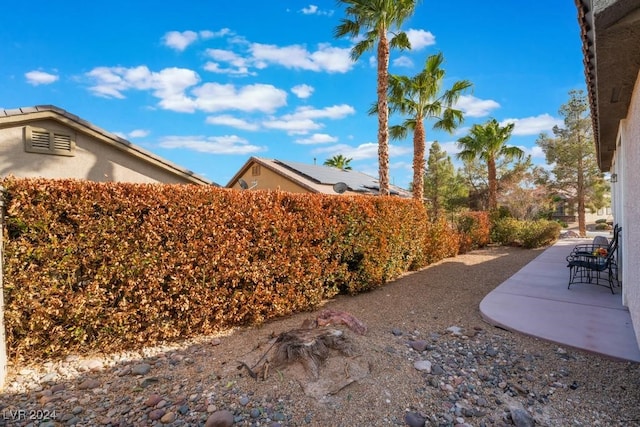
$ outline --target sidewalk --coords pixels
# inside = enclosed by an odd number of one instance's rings
[[[621,289],[617,288],[614,296],[608,288],[589,284],[577,284],[568,289],[568,269],[566,265],[566,257],[576,244],[591,241],[583,239],[567,239],[559,241],[548,249],[485,297],[480,304],[480,310],[483,317],[487,322],[505,329],[515,331],[565,345],[623,360],[640,362],[640,352],[628,309],[622,305]]]

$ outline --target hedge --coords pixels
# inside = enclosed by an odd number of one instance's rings
[[[430,222],[421,203],[391,197],[314,195],[267,191],[237,191],[209,186],[150,184],[97,183],[84,181],[4,178],[0,183],[5,187],[6,216],[4,259],[5,322],[9,357],[37,359],[62,357],[75,352],[116,351],[207,334],[232,326],[258,324],[266,320],[317,307],[324,300],[340,293],[357,293],[376,288],[401,274],[458,253],[459,237],[442,221]]]

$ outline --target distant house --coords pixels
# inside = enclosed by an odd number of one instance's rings
[[[377,179],[363,173],[352,170],[341,170],[337,168],[321,165],[314,165],[298,162],[277,160],[255,157],[251,157],[241,168],[225,187],[239,189],[268,189],[302,193],[345,194],[351,195],[358,194],[377,195],[379,191],[379,183]],[[412,197],[409,192],[399,187],[390,185],[391,195],[402,197]]]
[[[93,181],[108,181],[142,183],[188,183],[205,185],[216,184],[153,154],[60,108],[48,105],[8,110],[0,110],[0,176],[86,179]]]

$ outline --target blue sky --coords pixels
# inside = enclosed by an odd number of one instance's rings
[[[376,98],[375,52],[367,53],[355,64],[348,57],[354,41],[332,37],[344,11],[333,0],[223,1],[190,0],[154,3],[115,0],[106,2],[32,0],[5,4],[0,15],[0,108],[17,108],[51,103],[224,186],[251,155],[318,164],[337,153],[353,158],[353,168],[377,177],[377,119],[366,112]],[[428,55],[444,53],[447,86],[462,78],[473,82],[473,90],[461,99],[459,106],[466,114],[464,126],[454,135],[432,131],[427,121],[427,142],[438,140],[453,157],[457,141],[473,123],[485,123],[489,118],[516,123],[510,143],[524,148],[540,164],[545,158],[535,146],[536,136],[562,123],[557,110],[568,98],[568,90],[585,88],[577,12],[572,0],[541,0],[536,2],[455,0],[443,1],[424,0],[403,27],[414,46],[411,51],[392,51],[390,72],[413,76],[421,70]],[[391,180],[406,188],[411,179],[412,139],[391,142]],[[400,117],[392,117],[391,124],[400,123]]]

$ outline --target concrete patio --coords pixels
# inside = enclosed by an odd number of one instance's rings
[[[567,289],[569,274],[567,266],[566,257],[575,245],[581,243],[591,243],[590,239],[568,239],[559,241],[548,249],[486,296],[480,304],[480,310],[484,319],[491,324],[510,330],[613,358],[627,361],[640,362],[640,349],[636,340],[629,312],[622,304],[621,288],[615,288],[616,294],[611,294],[609,288],[590,284],[576,284]]]

